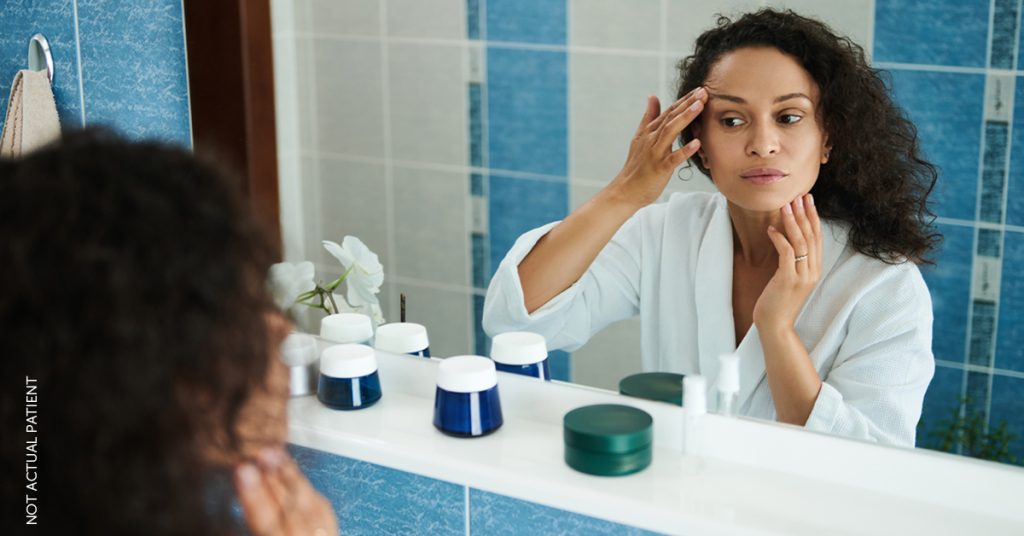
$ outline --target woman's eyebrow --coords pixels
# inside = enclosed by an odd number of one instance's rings
[[[740,104],[749,104],[746,100],[740,97],[726,94],[714,93],[716,94],[709,94],[709,99],[719,99],[734,102]],[[773,103],[777,103],[796,98],[803,98],[809,101],[813,104],[813,100],[808,95],[798,92],[791,93],[780,96],[773,99]]]

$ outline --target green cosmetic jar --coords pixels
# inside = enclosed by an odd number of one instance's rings
[[[680,406],[682,405],[682,382],[684,375],[675,373],[659,372],[635,374],[622,379],[619,384],[619,392],[624,395],[640,398],[671,403]]]
[[[572,468],[584,473],[601,476],[618,476],[632,474],[645,468],[652,462],[653,430],[653,419],[648,413],[630,406],[614,404],[600,404],[577,408],[567,413],[563,419],[563,436],[565,447],[565,461]]]

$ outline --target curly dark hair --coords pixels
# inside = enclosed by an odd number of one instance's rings
[[[821,94],[819,113],[832,146],[828,163],[823,166],[812,190],[821,217],[848,223],[850,244],[859,252],[887,263],[911,262],[932,264],[927,255],[942,239],[933,226],[935,217],[926,202],[938,178],[937,168],[924,159],[920,152],[916,128],[893,101],[880,72],[870,67],[861,47],[846,37],[839,36],[823,23],[788,11],[763,9],[734,20],[719,15],[716,27],[705,32],[696,40],[694,53],[679,62],[678,98],[705,83],[710,70],[723,55],[744,47],[772,47],[795,58],[818,84]],[[711,176],[698,157],[689,159],[704,175]],[[682,143],[689,142],[694,136],[688,127],[681,135]]]
[[[197,438],[221,437],[225,449],[239,451],[238,417],[250,395],[265,387],[271,355],[265,313],[275,309],[264,284],[267,270],[278,252],[240,194],[238,183],[184,150],[155,143],[131,143],[106,130],[67,132],[61,142],[16,161],[0,161],[0,318],[5,394],[2,406],[5,508],[18,505],[19,513],[6,519],[24,519],[26,495],[35,495],[40,528],[55,534],[230,534],[239,526],[227,500],[211,500],[210,481],[216,470],[206,455],[209,444]],[[36,410],[37,434],[26,433],[26,411]],[[30,461],[38,478],[35,492],[26,491]],[[33,408],[24,397],[30,382],[36,386]],[[26,441],[37,438],[37,458],[26,451]]]

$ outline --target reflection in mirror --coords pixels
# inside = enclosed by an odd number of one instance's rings
[[[714,24],[715,12],[738,13],[759,7],[763,2],[556,2],[543,13],[502,1],[454,0],[430,3],[392,0],[359,8],[318,1],[273,2],[283,230],[287,261],[313,260],[320,280],[331,281],[341,272],[319,243],[355,234],[379,255],[386,271],[381,297],[385,318],[397,321],[398,293],[407,294],[409,320],[427,325],[435,356],[488,352],[488,339],[481,324],[486,286],[517,238],[528,230],[566,217],[607,186],[623,167],[647,95],[657,95],[664,107],[675,101],[677,61],[692,52],[695,37]],[[853,2],[784,2],[784,6],[818,18],[865,47],[874,67],[886,71],[895,99],[918,128],[924,155],[941,169],[931,203],[943,241],[921,273],[930,290],[934,320],[932,347],[936,365],[916,435],[917,445],[1007,461],[1024,458],[1024,356],[1014,315],[1024,297],[1023,275],[1002,264],[1024,254],[1023,209],[1012,202],[1019,162],[1010,147],[1021,135],[1012,128],[1018,82],[1001,71],[1015,67],[1017,23],[997,25],[989,32],[989,5],[961,8],[945,27],[929,13],[864,0]],[[642,361],[641,321],[638,316],[609,325],[572,353],[553,352],[550,363],[552,377],[615,390],[621,378],[661,363]],[[673,171],[659,203],[674,193],[718,191],[695,167]],[[965,444],[957,439],[965,429],[988,436],[989,444]],[[732,332],[725,342],[734,345],[743,339]],[[940,41],[929,38],[936,33],[958,37]]]

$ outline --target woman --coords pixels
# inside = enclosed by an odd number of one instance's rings
[[[657,98],[650,98],[622,170],[603,190],[561,222],[550,224],[522,235],[498,268],[487,294],[483,324],[490,335],[514,329],[544,333],[552,347],[574,350],[609,323],[640,313],[643,368],[705,375],[714,384],[719,354],[737,352],[741,363],[740,413],[882,443],[912,446],[925,392],[935,369],[931,346],[932,313],[929,294],[917,267],[938,239],[931,228],[926,200],[937,178],[934,167],[920,158],[914,126],[896,108],[877,74],[866,63],[862,49],[819,22],[788,13],[766,9],[730,22],[727,18],[698,38],[694,54],[680,63],[679,100],[660,113]],[[675,168],[688,159],[712,179],[719,193],[676,194],[666,203],[654,205]]]
[[[274,309],[263,282],[274,252],[233,181],[183,151],[151,143],[131,144],[102,131],[67,133],[62,142],[16,161],[0,161],[0,321],[4,327],[2,377],[14,386],[2,407],[4,460],[26,461],[26,472],[12,471],[5,482],[2,503],[19,509],[17,517],[49,534],[335,534],[338,526],[328,503],[314,491],[283,450],[286,431],[287,371],[276,354],[290,327]],[[241,516],[231,510],[237,498],[243,509]]]

